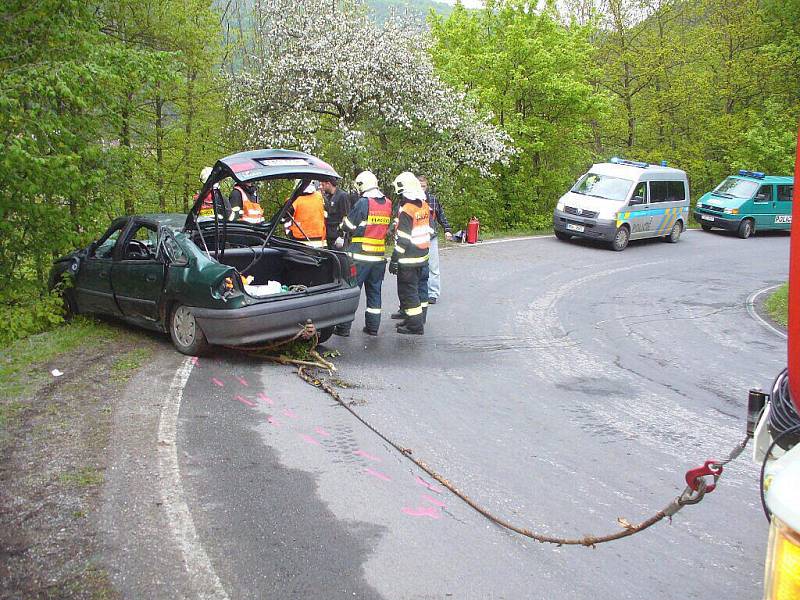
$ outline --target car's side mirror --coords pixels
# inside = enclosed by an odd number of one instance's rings
[[[630,205],[640,205],[644,203],[644,197],[642,196],[633,196],[630,201]]]

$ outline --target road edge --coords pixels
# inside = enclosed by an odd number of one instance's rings
[[[784,339],[788,339],[788,335],[773,325],[766,319],[759,314],[758,307],[763,306],[763,301],[758,302],[758,298],[762,295],[778,288],[784,284],[776,284],[760,289],[749,295],[746,301],[746,306],[748,314],[765,329]]]

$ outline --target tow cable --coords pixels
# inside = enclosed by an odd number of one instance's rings
[[[647,519],[637,524],[633,524],[623,517],[617,517],[617,523],[623,528],[617,532],[599,536],[589,535],[578,538],[559,537],[540,533],[511,523],[495,515],[475,501],[422,460],[412,456],[412,449],[402,446],[389,438],[358,414],[339,394],[330,384],[309,370],[322,369],[331,372],[336,370],[334,364],[322,357],[316,350],[318,336],[312,324],[308,323],[293,337],[277,343],[255,348],[236,348],[256,355],[264,359],[284,365],[293,365],[297,367],[296,374],[307,383],[324,391],[367,428],[477,512],[498,526],[542,543],[561,545],[577,545],[593,548],[599,544],[621,539],[643,531],[665,518],[670,519],[685,506],[700,503],[707,494],[714,491],[726,465],[737,458],[745,450],[750,438],[749,434],[733,448],[724,460],[706,460],[702,466],[688,470],[684,477],[686,485],[682,493],[673,499],[663,508]],[[288,345],[300,339],[312,341],[306,351],[313,361],[284,354],[276,356],[267,353]]]

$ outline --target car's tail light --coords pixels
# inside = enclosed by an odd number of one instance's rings
[[[355,264],[351,262],[350,267],[350,276],[349,274],[350,279],[356,279],[357,277],[357,270]]]
[[[794,530],[773,515],[770,531],[769,542],[765,574],[765,600],[791,600],[800,598],[800,533]]]

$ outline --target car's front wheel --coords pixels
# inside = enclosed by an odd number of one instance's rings
[[[195,317],[189,308],[180,304],[176,304],[173,308],[170,314],[169,327],[170,335],[175,348],[181,353],[192,356],[200,356],[208,352],[210,346],[202,330],[197,322]]]
[[[745,239],[749,238],[752,234],[754,229],[753,225],[753,221],[750,219],[744,219],[740,224],[738,228],[737,234],[741,239]]]
[[[676,221],[671,230],[670,235],[666,236],[665,240],[670,243],[676,243],[679,239],[683,230],[682,221]]]
[[[701,223],[701,227],[703,231],[707,231],[705,232],[711,231],[712,227],[713,226],[703,223]]]
[[[611,246],[614,251],[620,251],[624,250],[627,246],[629,241],[630,235],[628,228],[625,226],[623,226],[618,229],[612,242]]]
[[[334,331],[334,326],[331,326],[320,329],[317,331],[318,341],[317,343],[321,344],[325,342],[333,335]]]
[[[556,230],[554,230],[554,234],[557,239],[563,241],[570,241],[572,236],[564,232]]]

